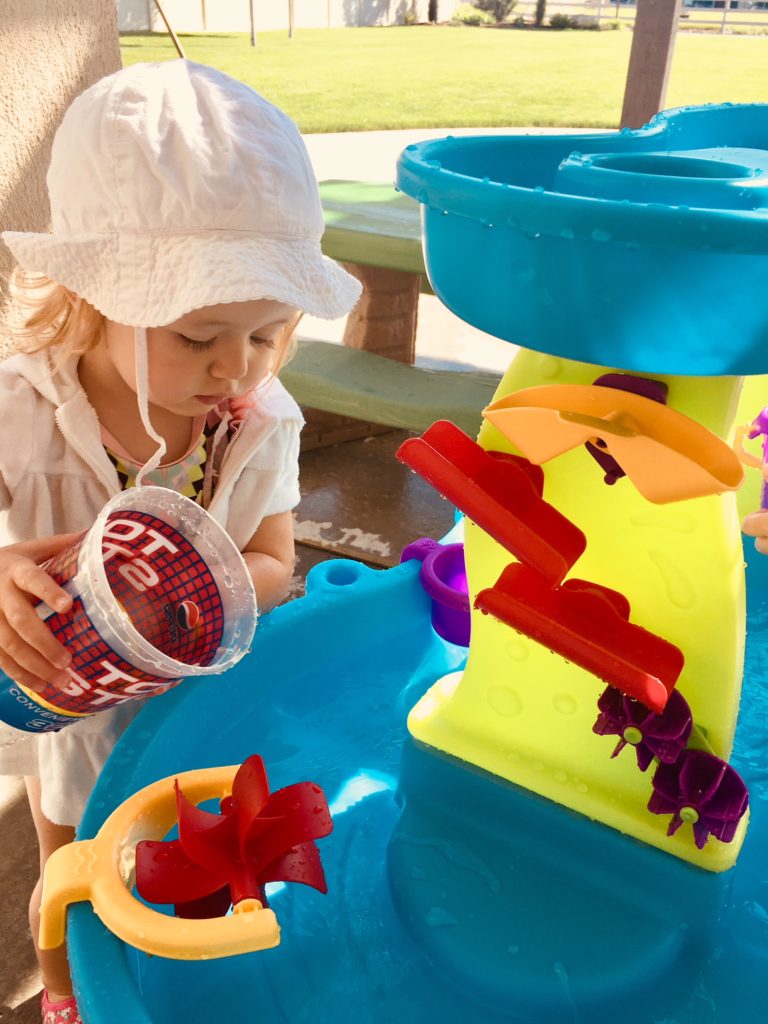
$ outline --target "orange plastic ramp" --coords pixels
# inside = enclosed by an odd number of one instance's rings
[[[716,435],[684,414],[643,396],[609,387],[594,385],[563,384],[539,386],[514,392],[495,402],[484,410],[483,415],[533,463],[541,464],[587,442],[602,441],[601,448],[614,457],[640,493],[649,501],[660,504],[735,490],[743,483],[743,470],[735,453]]]

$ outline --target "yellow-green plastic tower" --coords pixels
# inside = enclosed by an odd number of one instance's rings
[[[697,849],[689,826],[667,837],[670,818],[647,811],[653,768],[640,772],[631,746],[612,759],[616,738],[592,732],[603,682],[491,617],[473,610],[471,642],[466,670],[440,679],[412,709],[407,725],[414,739],[708,870],[723,871],[735,862],[748,824],[745,815],[731,844],[711,837],[703,849]],[[679,646],[686,660],[677,687],[691,707],[700,742],[727,761],[732,747],[740,698],[745,632],[744,563],[736,496],[732,493],[661,505],[650,504],[625,477],[609,488],[599,467],[582,446],[544,465],[544,498],[586,533],[587,549],[568,575],[605,585],[626,595],[631,605],[631,621]],[[668,405],[730,442],[736,424],[755,416],[754,402],[746,415],[738,408],[742,377],[676,377],[651,374],[669,387]],[[517,390],[544,384],[590,384],[610,369],[522,350],[514,358],[495,395],[497,400]],[[465,554],[471,601],[481,589],[492,587],[513,556],[477,526],[465,523]],[[487,421],[478,439],[486,450],[514,451],[509,442]]]

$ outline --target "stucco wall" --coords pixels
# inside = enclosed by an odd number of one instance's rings
[[[50,223],[45,180],[53,134],[70,101],[98,78],[121,67],[116,21],[115,0],[3,0],[0,22],[0,229],[45,231]],[[9,250],[0,242],[0,354],[7,354],[7,299],[5,283],[13,262]]]

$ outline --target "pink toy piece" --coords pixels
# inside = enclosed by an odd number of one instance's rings
[[[558,588],[526,566],[512,563],[504,570],[496,584],[476,595],[475,606],[583,668],[657,713],[662,712],[684,665],[684,655],[676,646],[628,621],[630,608],[627,599],[617,592],[592,582],[570,579]]]
[[[429,482],[432,486],[523,563],[534,569],[553,584],[560,582],[586,548],[586,539],[582,531],[542,498],[543,473],[520,456],[487,452],[449,421],[437,421],[421,437],[406,440],[397,451],[396,457]]]

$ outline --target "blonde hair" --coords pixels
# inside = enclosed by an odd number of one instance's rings
[[[57,346],[59,358],[63,361],[72,355],[84,353],[97,345],[102,338],[105,317],[84,299],[43,275],[16,268],[10,277],[9,290],[19,313],[10,327],[18,349],[31,353]]]
[[[31,353],[58,346],[56,364],[60,365],[73,355],[81,355],[95,347],[102,340],[106,317],[87,301],[44,275],[33,273],[18,267],[12,273],[9,283],[9,290],[20,316],[10,327],[18,349]],[[278,360],[274,371],[275,375],[292,359],[297,349],[296,330],[303,314],[299,313],[294,321],[287,325],[278,345]]]
[[[303,312],[299,312],[294,320],[284,327],[284,335],[280,340],[278,347],[279,353],[276,367],[274,371],[276,375],[292,360],[298,349],[297,330],[303,316]]]

